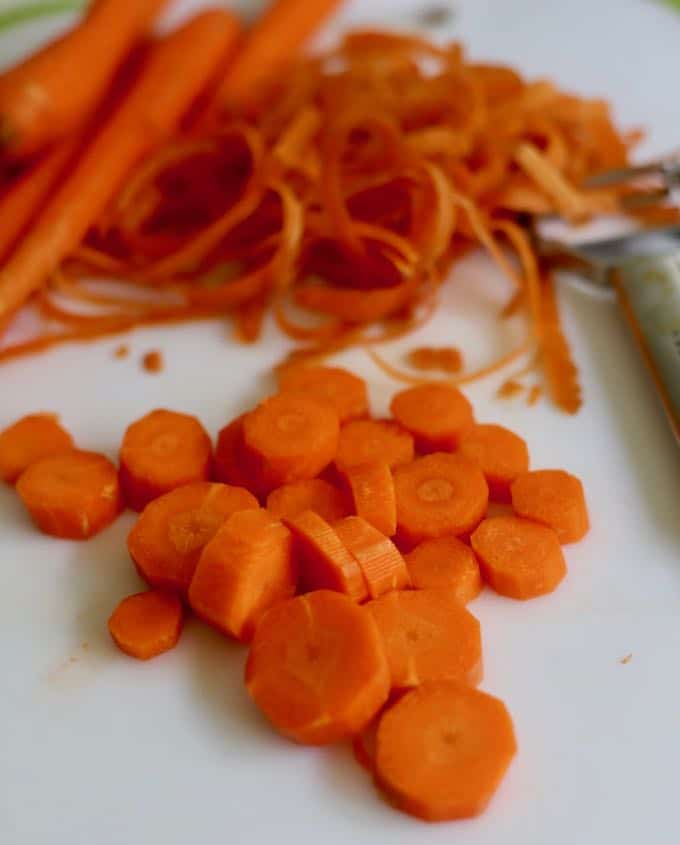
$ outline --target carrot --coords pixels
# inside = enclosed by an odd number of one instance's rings
[[[417,448],[422,452],[447,451],[457,448],[462,431],[473,422],[473,410],[468,400],[456,387],[443,383],[429,383],[402,391],[393,397],[390,408],[395,420],[414,436]]]
[[[389,465],[383,461],[375,461],[346,469],[343,474],[349,486],[352,496],[356,514],[361,517],[385,535],[389,537],[396,533],[396,503],[393,477]]]
[[[554,530],[543,525],[513,516],[498,516],[484,520],[471,537],[472,546],[478,558],[483,579],[498,593],[512,598],[523,600],[537,597],[554,591],[566,575],[566,566],[559,539]]]
[[[234,513],[204,548],[190,586],[188,596],[192,608],[199,616],[222,632],[244,641],[249,641],[262,614],[270,608],[292,597],[295,593],[298,575],[296,561],[292,553],[292,537],[287,528],[263,509],[251,509]]]
[[[215,472],[218,481],[228,484],[247,488],[257,496],[261,495],[262,491],[253,472],[248,470],[245,466],[243,458],[243,422],[246,415],[244,414],[236,418],[219,432],[215,452]]]
[[[287,519],[295,517],[307,510],[312,510],[324,519],[327,523],[332,523],[348,515],[350,511],[346,498],[340,490],[328,481],[319,478],[293,482],[276,489],[269,494],[266,505],[271,514],[280,519]]]
[[[181,631],[183,618],[182,604],[176,596],[156,590],[151,590],[126,597],[120,602],[108,621],[109,632],[120,650],[132,657],[142,660],[148,660],[174,648],[178,642]]]
[[[376,598],[391,590],[401,589],[410,586],[410,579],[404,559],[393,543],[370,523],[358,516],[351,516],[335,523],[333,527],[341,541],[358,563],[363,575],[371,598]]]
[[[281,392],[297,392],[318,400],[328,401],[335,408],[341,424],[366,416],[368,412],[368,399],[365,381],[344,369],[327,367],[299,366],[286,367],[279,372],[279,388]]]
[[[347,549],[333,528],[317,514],[309,510],[284,521],[295,537],[297,553],[300,555],[302,587],[308,591],[328,589],[343,593],[355,601],[360,602],[368,597],[368,588],[362,571],[356,559]]]
[[[447,680],[426,683],[406,695],[385,714],[376,733],[376,780],[401,810],[424,820],[434,821],[474,817],[484,810],[500,784],[517,750],[512,720],[505,706],[499,699],[455,681]]]
[[[298,597],[278,605],[263,616],[255,632],[246,667],[245,679],[250,696],[276,729],[284,735],[301,744],[320,745],[340,741],[361,731],[385,703],[389,690],[389,670],[377,627],[370,614],[345,596],[332,591],[322,590]]]
[[[467,604],[479,595],[482,587],[479,565],[471,548],[454,536],[446,536],[424,541],[406,555],[406,563],[413,586],[419,589],[428,589],[433,588],[450,591],[461,604]]]
[[[482,653],[480,625],[476,618],[459,603],[449,590],[392,591],[368,603],[365,608],[373,615],[382,636],[388,660],[393,688],[400,689],[416,686],[428,680],[452,679],[475,685],[482,680]]]
[[[41,531],[59,538],[83,540],[93,536],[109,525],[120,514],[122,503],[116,467],[104,456],[90,452],[72,451],[68,453],[45,458],[30,465],[18,479],[16,489],[31,517]]]
[[[125,433],[120,450],[120,478],[126,501],[133,510],[141,511],[151,501],[174,489],[193,482],[208,480],[211,468],[212,452],[210,439],[196,417],[160,409],[151,412],[129,426]]]
[[[495,501],[510,502],[510,486],[517,477],[529,470],[529,456],[526,442],[513,432],[499,425],[477,424],[465,430],[461,436],[458,452],[479,465],[488,483],[490,498]]]
[[[473,463],[461,456],[442,453],[433,453],[395,470],[394,478],[397,509],[398,538],[401,543],[410,548],[423,540],[452,534],[460,536],[468,533],[476,527],[486,513],[488,502],[488,486],[480,469]]]
[[[513,509],[519,516],[536,521],[554,529],[562,543],[576,542],[586,535],[590,527],[589,518],[582,482],[574,476],[562,470],[539,470],[525,473],[516,479],[511,488]]]
[[[29,233],[19,245],[0,273],[0,323],[22,305],[32,293],[41,288],[61,261],[70,255],[80,243],[92,224],[104,210],[132,167],[177,128],[179,121],[201,91],[211,79],[233,45],[238,33],[238,24],[228,12],[213,10],[200,14],[162,41],[153,49],[132,90],[87,147],[67,179],[46,205]],[[82,68],[78,62],[78,75],[83,76]],[[108,5],[118,8],[119,4],[111,1]],[[170,77],[174,80],[173,85],[167,85]]]
[[[377,743],[377,733],[380,721],[380,713],[361,731],[352,739],[352,747],[355,758],[360,765],[370,773],[373,773],[375,769],[375,759]]]
[[[128,538],[128,550],[141,576],[150,586],[170,591],[186,592],[190,584],[203,548],[213,537],[222,524],[235,512],[259,507],[257,500],[245,489],[216,483],[196,482],[175,489],[150,502],[139,517]]]
[[[390,421],[378,420],[357,420],[344,425],[341,430],[335,464],[340,471],[374,461],[384,461],[392,468],[412,462],[414,454],[413,437],[398,425]]]
[[[12,485],[31,464],[42,459],[71,451],[74,447],[73,438],[59,423],[55,415],[44,413],[25,416],[0,433],[0,479]]]

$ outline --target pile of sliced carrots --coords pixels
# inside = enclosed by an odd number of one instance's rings
[[[123,652],[147,660],[177,645],[185,612],[192,612],[225,635],[249,645],[245,682],[252,700],[278,732],[298,743],[315,746],[350,740],[381,791],[397,808],[427,820],[464,818],[484,811],[517,751],[513,726],[503,702],[475,688],[483,678],[481,624],[466,607],[485,585],[501,595],[523,601],[555,591],[567,572],[562,545],[580,540],[590,528],[582,482],[563,470],[531,470],[525,440],[501,426],[476,422],[470,402],[455,386],[442,382],[411,387],[393,396],[390,420],[371,417],[366,383],[350,372],[327,367],[299,365],[282,373],[278,392],[222,428],[214,451],[208,434],[196,417],[159,409],[128,426],[119,449],[119,468],[103,456],[79,450],[55,417],[44,414],[25,417],[0,434],[0,476],[15,488],[38,528],[49,535],[82,540],[104,529],[127,506],[140,513],[127,541],[128,552],[148,590],[123,599],[109,619],[110,634]]]

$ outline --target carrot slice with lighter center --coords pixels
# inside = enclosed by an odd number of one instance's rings
[[[171,649],[176,645],[181,632],[183,617],[182,604],[176,596],[155,590],[152,590],[127,597],[120,602],[108,621],[108,628],[115,643],[124,653],[141,660],[147,660]]]
[[[368,415],[368,400],[366,384],[361,378],[346,370],[340,368],[303,366],[299,365],[282,369],[279,374],[279,388],[281,392],[293,392],[302,394],[318,400],[330,403],[336,411],[341,424]]]
[[[455,449],[462,433],[474,420],[472,406],[460,390],[451,385],[443,383],[429,383],[402,391],[393,397],[390,408],[395,419],[407,430],[413,434],[418,449],[423,452],[444,451]]]
[[[419,589],[438,589],[449,590],[455,598],[463,604],[467,604],[479,595],[482,587],[482,581],[478,563],[472,549],[456,537],[448,536],[423,541],[406,555],[405,559],[413,586]]]
[[[343,474],[349,486],[354,503],[356,514],[367,521],[383,534],[389,537],[395,534],[397,525],[395,487],[389,464],[384,461],[376,461],[345,469]]]
[[[529,470],[529,454],[525,441],[513,432],[499,425],[485,424],[477,424],[465,430],[461,437],[458,452],[479,464],[489,486],[490,498],[495,501],[510,502],[510,486],[515,479]]]
[[[332,523],[350,514],[347,498],[342,491],[324,479],[317,478],[295,482],[276,489],[270,493],[267,499],[267,509],[279,519],[292,518],[307,510],[312,510],[328,522]]]
[[[408,463],[413,460],[414,452],[413,438],[409,433],[392,421],[376,420],[357,420],[344,425],[341,429],[335,465],[341,470],[375,461],[384,461],[392,468]]]
[[[376,598],[391,590],[403,589],[410,586],[410,579],[404,558],[391,541],[367,521],[357,516],[351,516],[335,523],[333,527],[341,541],[360,566],[371,598]]]
[[[0,434],[0,479],[13,485],[25,469],[38,460],[67,452],[74,448],[72,437],[59,423],[55,415],[45,413],[25,416]]]
[[[526,473],[515,480],[512,486],[512,505],[517,514],[523,517],[537,521],[554,529],[562,543],[576,542],[584,537],[590,526],[588,512],[582,483],[578,478],[562,470],[539,470]]]

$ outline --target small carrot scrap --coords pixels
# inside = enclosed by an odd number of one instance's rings
[[[462,604],[467,604],[479,595],[482,587],[482,582],[478,563],[472,549],[458,538],[451,536],[447,536],[423,541],[406,555],[406,563],[413,586],[419,589],[434,589],[448,590]]]
[[[279,388],[281,392],[297,392],[318,400],[327,401],[335,408],[341,424],[366,416],[368,412],[368,400],[366,384],[364,380],[344,369],[328,367],[318,367],[298,365],[284,368],[279,373]]]
[[[543,395],[543,388],[540,384],[536,384],[531,387],[527,396],[526,402],[529,407],[533,407],[539,402]]]
[[[391,421],[381,420],[357,420],[344,425],[341,430],[336,458],[336,465],[340,471],[359,465],[376,461],[384,461],[392,468],[411,462],[414,456],[414,445],[412,436],[400,426]]]
[[[292,551],[292,537],[287,528],[263,509],[251,509],[234,513],[207,544],[203,550],[188,592],[189,601],[193,609],[199,616],[219,630],[242,641],[249,641],[262,614],[270,608],[292,597],[295,593],[298,576],[297,566]]]
[[[485,519],[471,536],[472,546],[478,558],[483,579],[498,593],[511,598],[523,600],[534,598],[554,591],[566,575],[566,565],[558,536],[552,529],[538,523],[512,516],[498,516]]]
[[[151,350],[143,356],[142,363],[143,367],[147,372],[155,374],[161,372],[164,368],[164,359],[162,353],[158,350]]]
[[[120,602],[109,619],[108,626],[112,638],[121,651],[136,659],[148,660],[174,648],[178,642],[182,628],[183,614],[182,604],[176,596],[156,590],[151,590],[126,597]]]
[[[397,689],[412,687],[429,680],[453,679],[474,685],[482,682],[482,660],[481,629],[478,620],[447,590],[425,590],[392,591],[366,604],[366,609],[373,615],[382,636],[388,660],[393,687]]]
[[[497,391],[498,398],[505,399],[510,399],[515,397],[524,391],[524,387],[521,383],[514,379],[508,379],[501,384]]]
[[[631,652],[620,659],[619,661],[622,665],[626,665],[632,661],[633,655]]]
[[[574,476],[562,470],[537,470],[520,475],[512,485],[512,504],[515,511],[519,516],[547,525],[555,530],[561,543],[571,543],[582,539],[588,532],[590,525],[588,512],[582,482]]]
[[[279,519],[292,519],[307,510],[312,510],[330,524],[350,514],[349,502],[343,492],[326,480],[319,478],[315,478],[291,483],[276,489],[269,494],[266,505],[270,513]]]
[[[563,330],[553,277],[549,273],[543,280],[541,309],[542,313],[541,330],[541,349],[548,390],[553,401],[557,407],[570,414],[576,414],[582,406],[583,401],[578,369],[575,365],[569,345]]]
[[[150,586],[166,590],[184,592],[188,589],[203,549],[221,526],[233,513],[251,508],[255,509],[260,506],[254,496],[243,488],[208,482],[196,482],[175,489],[149,503],[142,512],[128,538],[128,551],[141,576]]]
[[[437,370],[453,374],[460,372],[463,367],[463,356],[461,351],[454,347],[417,347],[408,352],[407,363],[415,369],[424,370]]]
[[[13,485],[26,468],[38,460],[71,451],[75,447],[71,435],[60,425],[57,417],[51,414],[44,413],[25,416],[0,433],[0,479]]]
[[[428,821],[450,820],[477,816],[484,810],[499,786],[517,750],[512,720],[504,704],[498,699],[464,684],[448,680],[429,682],[408,693],[385,714],[378,728],[376,744],[376,780],[396,805],[405,812]]]
[[[522,438],[508,429],[498,425],[488,424],[476,424],[465,430],[461,437],[458,452],[479,465],[488,483],[490,498],[495,501],[510,502],[510,485],[518,477],[529,470],[529,455],[526,443]]]
[[[378,629],[370,613],[339,593],[323,589],[279,604],[264,615],[256,628],[246,667],[246,685],[252,699],[279,732],[299,743],[311,745],[322,745],[349,738],[365,728],[387,700],[390,682],[388,665]]]
[[[72,451],[67,453],[45,458],[30,465],[18,479],[16,489],[31,517],[41,531],[56,537],[78,540],[88,539],[106,528],[120,514],[122,503],[118,475],[115,467],[105,456],[90,452]]]
[[[375,461],[346,469],[343,473],[351,492],[356,514],[364,519],[387,537],[393,536],[396,531],[396,503],[394,483],[389,465],[384,461]]]
[[[113,354],[116,359],[124,359],[128,357],[130,353],[130,347],[126,344],[122,344],[116,347]]]
[[[410,586],[410,577],[403,557],[391,541],[371,524],[359,516],[350,516],[335,523],[333,527],[341,541],[357,562],[362,572],[371,598],[377,598],[390,590],[400,590]]]
[[[399,392],[392,400],[390,408],[395,419],[414,436],[417,448],[423,452],[449,451],[456,448],[462,431],[473,423],[473,410],[467,398],[454,386],[443,383],[428,383]]]

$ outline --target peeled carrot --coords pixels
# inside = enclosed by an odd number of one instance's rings
[[[473,423],[473,410],[468,400],[457,388],[445,383],[428,383],[402,391],[393,397],[390,408],[395,419],[414,436],[417,448],[422,452],[449,451],[457,447],[462,432]]]
[[[110,524],[120,513],[122,503],[116,467],[104,456],[90,452],[72,451],[67,453],[45,458],[30,465],[18,479],[16,489],[30,515],[40,530],[47,534],[66,539],[83,540],[93,536]]]
[[[243,456],[243,423],[245,414],[236,418],[219,432],[214,456],[216,477],[220,481],[227,484],[244,487],[259,496],[262,492],[261,487],[252,471],[245,467]]]
[[[376,598],[391,590],[403,589],[410,586],[410,577],[403,557],[391,541],[371,524],[359,516],[351,516],[335,523],[333,527],[341,541],[358,563],[364,577],[370,598]]]
[[[359,764],[369,772],[373,773],[375,769],[375,761],[377,742],[377,733],[381,714],[378,714],[363,730],[356,734],[352,741],[352,747],[355,758]]]
[[[476,816],[484,810],[500,784],[517,750],[512,720],[505,706],[499,699],[455,681],[447,680],[426,683],[406,695],[385,714],[378,728],[376,742],[376,780],[401,810],[428,821],[438,821]]]
[[[433,453],[395,470],[394,478],[397,508],[398,537],[400,542],[410,548],[423,540],[448,535],[464,535],[474,529],[485,515],[488,505],[488,486],[479,467],[462,456],[443,453]]]
[[[458,452],[474,461],[480,466],[489,486],[490,498],[495,501],[510,502],[510,486],[515,479],[529,470],[529,454],[525,441],[513,432],[499,425],[477,424],[466,429],[461,436]]]
[[[115,609],[108,622],[109,631],[115,643],[124,653],[141,660],[148,660],[174,648],[178,641],[181,632],[183,617],[182,604],[176,596],[155,590],[151,590],[124,598]]]
[[[412,461],[414,454],[413,439],[409,433],[393,422],[380,420],[357,420],[344,425],[341,430],[336,458],[336,466],[341,470],[374,461],[384,461],[392,468]]]
[[[73,438],[59,423],[55,415],[45,413],[25,416],[0,433],[0,479],[10,484],[14,484],[24,470],[34,462],[70,451],[74,448]]]
[[[377,461],[349,468],[343,474],[350,488],[356,514],[364,519],[383,534],[389,537],[396,533],[396,503],[393,477],[389,465],[383,461]]]
[[[429,680],[455,679],[470,684],[478,684],[483,680],[481,630],[478,620],[447,590],[410,590],[390,592],[368,603],[365,608],[373,615],[382,636],[390,669],[392,686],[397,689],[412,687]]]
[[[235,512],[260,507],[255,497],[244,488],[206,482],[196,482],[175,489],[149,503],[139,517],[128,538],[128,550],[142,578],[153,587],[174,591],[184,592],[188,589],[202,551],[224,522]]]
[[[350,511],[347,499],[342,491],[326,480],[319,478],[304,480],[285,485],[271,492],[267,499],[267,508],[272,515],[280,519],[286,519],[295,517],[307,510],[312,510],[324,519],[327,523],[332,523],[348,515]]]
[[[364,380],[344,369],[327,367],[299,366],[286,367],[279,374],[279,388],[281,392],[297,392],[315,399],[327,401],[335,408],[341,424],[366,416],[368,412],[368,400],[366,384]]]
[[[576,542],[584,537],[590,526],[588,512],[582,483],[578,478],[562,470],[539,470],[525,473],[516,479],[512,486],[512,505],[518,515],[546,525],[554,529],[562,543]]]
[[[484,580],[499,594],[521,600],[537,597],[554,591],[566,575],[566,565],[558,536],[554,530],[543,525],[513,516],[499,516],[484,520],[472,535],[471,540],[473,548],[477,555]]]
[[[296,562],[292,552],[292,536],[285,526],[262,509],[250,509],[234,513],[204,548],[190,586],[188,596],[192,608],[202,618],[223,632],[243,641],[249,641],[262,614],[270,608],[292,597],[295,593],[298,575]]]
[[[390,683],[387,661],[375,622],[367,611],[339,593],[323,590],[298,597],[278,605],[265,614],[256,629],[246,667],[246,685],[253,700],[279,732],[301,744],[320,745],[340,741],[362,731],[386,701]]]
[[[448,590],[462,604],[467,604],[479,595],[482,587],[482,582],[478,563],[472,549],[455,536],[446,536],[423,541],[405,556],[406,563],[413,586],[419,589],[434,589]]]
[[[151,412],[129,426],[125,433],[120,450],[120,477],[126,501],[133,510],[141,511],[151,501],[172,490],[193,482],[208,480],[211,471],[212,451],[210,439],[200,422],[195,417],[166,410],[160,409]]]

